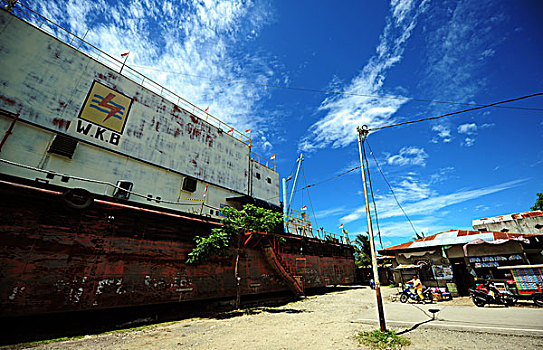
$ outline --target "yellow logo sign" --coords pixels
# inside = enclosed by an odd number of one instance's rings
[[[118,133],[122,134],[126,120],[132,101],[130,98],[95,81],[93,84],[79,117],[80,118]]]

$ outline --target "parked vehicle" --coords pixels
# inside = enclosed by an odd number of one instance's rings
[[[483,307],[487,304],[496,304],[500,305],[511,306],[516,303],[516,298],[513,293],[507,290],[499,291],[492,282],[486,282],[483,284],[477,284],[475,288],[469,290],[471,296],[474,303],[478,307]]]
[[[538,306],[543,306],[543,264],[537,264],[535,265],[500,266],[497,270],[510,270],[513,277],[516,291],[519,298],[530,299]]]
[[[538,292],[535,292],[531,294],[531,297],[534,303],[538,306],[543,307],[543,293],[541,287],[542,286],[538,283],[536,283],[538,290]]]
[[[418,302],[429,302],[429,303],[433,302],[433,293],[431,289],[432,288],[423,288],[422,295],[423,295],[423,299],[421,300],[420,296],[415,292],[411,292],[412,285],[408,283],[404,283],[403,286],[402,291],[400,294],[400,302],[405,303],[409,300],[412,300]]]

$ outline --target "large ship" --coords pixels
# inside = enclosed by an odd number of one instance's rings
[[[239,208],[248,203],[281,212],[279,175],[273,162],[252,152],[250,138],[111,56],[18,3],[0,11],[0,314],[5,317],[235,297],[292,290],[302,296],[306,289],[354,282],[355,267],[352,248],[343,237],[312,228],[309,219],[303,214],[288,218],[292,211],[286,212],[283,239],[268,236],[266,245],[256,244],[262,237],[251,239],[251,233],[245,235],[235,272],[236,249],[230,248],[231,253],[198,265],[186,264],[187,256],[195,246],[194,237],[208,235],[212,228],[220,227],[223,207]]]

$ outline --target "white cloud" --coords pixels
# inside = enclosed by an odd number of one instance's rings
[[[393,155],[387,155],[387,163],[390,165],[397,165],[401,166],[410,165],[418,165],[425,166],[428,155],[424,149],[416,147],[410,146],[412,147],[403,147],[399,152],[399,154]]]
[[[433,143],[437,143],[439,140],[445,143],[448,143],[452,141],[451,132],[450,128],[449,127],[442,124],[438,124],[440,125],[433,125],[432,130],[437,132],[437,137],[438,135],[439,139],[435,138],[431,139]]]
[[[349,94],[366,95],[384,95],[384,81],[389,70],[402,60],[405,47],[416,25],[418,17],[426,8],[426,1],[420,3],[410,0],[394,0],[391,4],[391,10],[375,54],[363,68],[361,73],[353,79],[343,90],[346,94],[325,99],[318,110],[327,114],[311,126],[308,134],[299,142],[299,149],[307,152],[331,146],[335,148],[344,147],[355,141],[357,137],[356,127],[366,124],[372,127],[379,127],[394,121],[393,115],[408,100],[386,99],[349,95]]]
[[[464,140],[462,144],[463,146],[470,147],[474,145],[475,141],[475,137],[477,134],[478,126],[474,123],[466,123],[468,124],[463,124],[458,126],[458,133],[467,135]]]
[[[477,130],[478,129],[476,124],[474,123],[466,123],[468,124],[463,124],[458,126],[457,131],[458,129],[458,133],[463,134],[471,135],[476,134]]]
[[[463,145],[467,147],[470,147],[474,145],[475,141],[475,139],[474,138],[466,137],[464,140]]]

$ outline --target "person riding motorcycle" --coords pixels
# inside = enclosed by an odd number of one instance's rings
[[[416,292],[420,299],[421,300],[424,302],[424,298],[422,293],[423,289],[423,287],[422,283],[416,274],[415,276],[414,274],[413,279],[412,279],[406,283],[408,283],[412,284]]]

